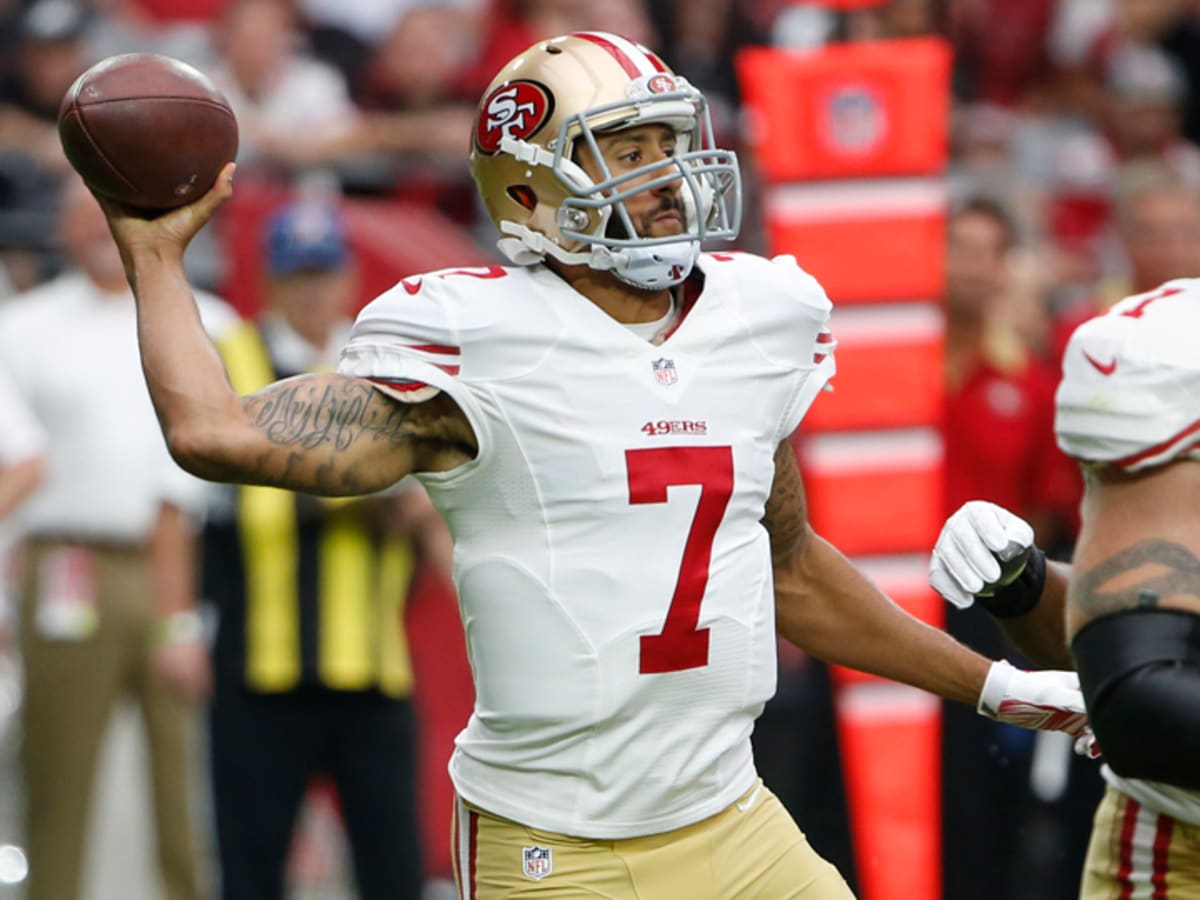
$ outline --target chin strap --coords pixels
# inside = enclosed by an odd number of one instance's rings
[[[637,288],[653,290],[674,286],[685,281],[698,259],[700,247],[697,239],[646,247],[613,249],[593,244],[588,251],[568,252],[542,234],[506,220],[500,227],[505,236],[498,240],[497,247],[515,265],[534,265],[549,256],[567,265],[585,265],[597,271],[611,271],[621,280]]]

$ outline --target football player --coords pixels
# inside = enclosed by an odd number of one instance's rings
[[[931,584],[950,602],[962,608],[978,601],[1037,664],[1078,667],[1108,787],[1095,818],[1080,897],[1200,897],[1200,570],[1200,357],[1195,340],[1200,323],[1200,279],[1180,279],[1127,299],[1076,329],[1068,344],[1056,398],[1056,433],[1061,448],[1081,463],[1086,476],[1082,527],[1071,566],[1046,562],[1027,523],[997,505],[975,501],[962,506],[945,524],[931,560]]]
[[[739,172],[734,154],[716,147],[704,97],[649,50],[612,33],[577,33],[539,42],[504,66],[481,99],[472,135],[471,167],[510,266],[436,271],[407,278],[363,309],[336,372],[288,379],[246,398],[235,396],[195,319],[180,259],[188,241],[232,190],[229,169],[202,201],[148,223],[110,205],[111,225],[138,296],[143,362],[169,444],[184,467],[205,477],[336,495],[378,491],[415,472],[448,522],[455,539],[455,575],[476,690],[475,708],[449,764],[459,799],[455,843],[464,897],[848,898],[840,873],[819,857],[755,773],[749,737],[756,717],[775,688],[775,631],[820,658],[913,684],[1017,724],[1081,732],[1087,727],[1073,673],[1026,673],[984,659],[897,608],[806,523],[805,494],[788,439],[834,371],[829,299],[793,259],[701,251],[702,241],[734,238],[740,219]]]

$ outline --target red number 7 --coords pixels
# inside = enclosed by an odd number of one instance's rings
[[[678,578],[661,633],[640,636],[640,674],[662,673],[702,667],[708,664],[709,628],[697,629],[701,603],[707,586],[714,537],[725,513],[733,488],[733,464],[731,447],[675,447],[626,450],[630,504],[666,503],[668,486],[699,485],[702,489],[696,511],[685,545]]]

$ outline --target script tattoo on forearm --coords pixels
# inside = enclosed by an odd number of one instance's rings
[[[243,400],[252,425],[265,436],[272,449],[261,454],[244,473],[253,482],[326,495],[350,495],[367,493],[387,486],[377,465],[366,463],[364,455],[355,452],[369,442],[384,442],[397,449],[418,439],[409,420],[416,408],[387,400],[368,385],[351,379],[333,377],[303,378],[279,382]]]
[[[353,383],[316,385],[303,382],[292,384],[284,382],[277,387],[251,399],[247,406],[255,424],[274,445],[314,449],[325,443],[337,450],[345,450],[359,439],[382,440],[398,443],[406,438],[402,426],[411,408],[400,404],[379,402],[377,393],[369,386]]]
[[[1078,604],[1087,615],[1094,617],[1130,608],[1157,606],[1163,597],[1186,597],[1200,600],[1200,560],[1189,548],[1177,543],[1156,539],[1141,542],[1115,554],[1078,577],[1074,592]],[[1145,574],[1139,577],[1134,573],[1145,569]],[[1119,581],[1119,587],[1105,587]]]

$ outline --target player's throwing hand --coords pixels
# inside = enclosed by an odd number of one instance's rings
[[[151,219],[133,210],[93,192],[105,213],[111,231],[132,281],[131,263],[135,254],[142,252],[165,256],[183,253],[189,243],[222,204],[232,196],[235,162],[224,165],[211,189],[193,202]]]

